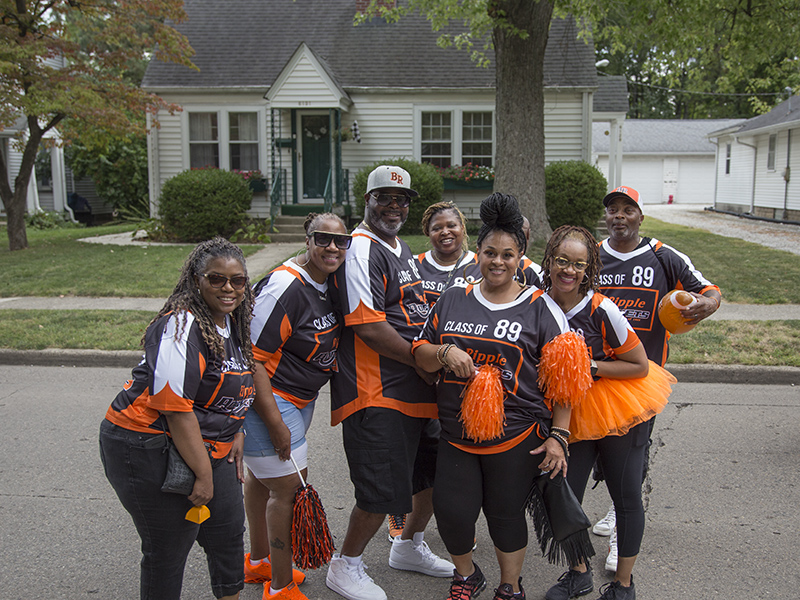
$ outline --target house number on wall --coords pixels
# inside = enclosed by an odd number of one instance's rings
[[[309,106],[311,105],[311,101],[298,101],[298,105],[301,106]]]

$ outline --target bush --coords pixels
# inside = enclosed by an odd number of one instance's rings
[[[602,199],[607,194],[607,180],[597,168],[583,161],[561,161],[552,163],[545,168],[546,192],[545,190],[546,208],[550,225],[554,229],[566,224],[581,226],[594,233],[597,222],[603,215]]]
[[[63,213],[39,211],[35,213],[26,215],[26,225],[30,228],[40,230],[75,227],[80,227],[80,224],[73,223],[67,219]]]
[[[422,216],[428,206],[441,201],[444,189],[443,181],[433,165],[425,163],[420,163],[404,158],[391,158],[378,161],[362,169],[355,175],[352,186],[358,213],[363,215],[365,205],[364,196],[366,192],[367,180],[370,172],[380,165],[389,165],[398,166],[408,171],[411,178],[411,188],[418,192],[419,196],[413,199],[410,206],[408,219],[401,229],[399,234],[408,235],[421,234],[421,222]]]
[[[241,226],[246,217],[246,212],[250,207],[252,195],[247,184],[239,174],[217,169],[197,169],[182,172],[169,180],[164,184],[159,201],[159,215],[168,234],[186,242],[198,242],[212,238],[217,235],[228,237]]]

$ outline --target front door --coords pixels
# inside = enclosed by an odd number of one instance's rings
[[[331,166],[330,143],[330,124],[329,113],[299,113],[299,128],[298,161],[300,202],[317,203],[322,203],[326,183]]]

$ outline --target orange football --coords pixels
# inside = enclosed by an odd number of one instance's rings
[[[658,306],[658,317],[664,327],[672,334],[679,334],[687,332],[694,328],[695,324],[690,325],[685,322],[679,311],[692,306],[698,302],[689,292],[681,290],[672,290],[665,295],[661,300]]]

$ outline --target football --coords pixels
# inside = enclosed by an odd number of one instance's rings
[[[676,289],[669,292],[663,297],[659,303],[657,312],[659,319],[664,327],[672,334],[678,334],[685,333],[694,328],[696,324],[686,324],[679,311],[692,306],[697,303],[696,298],[686,291]]]

